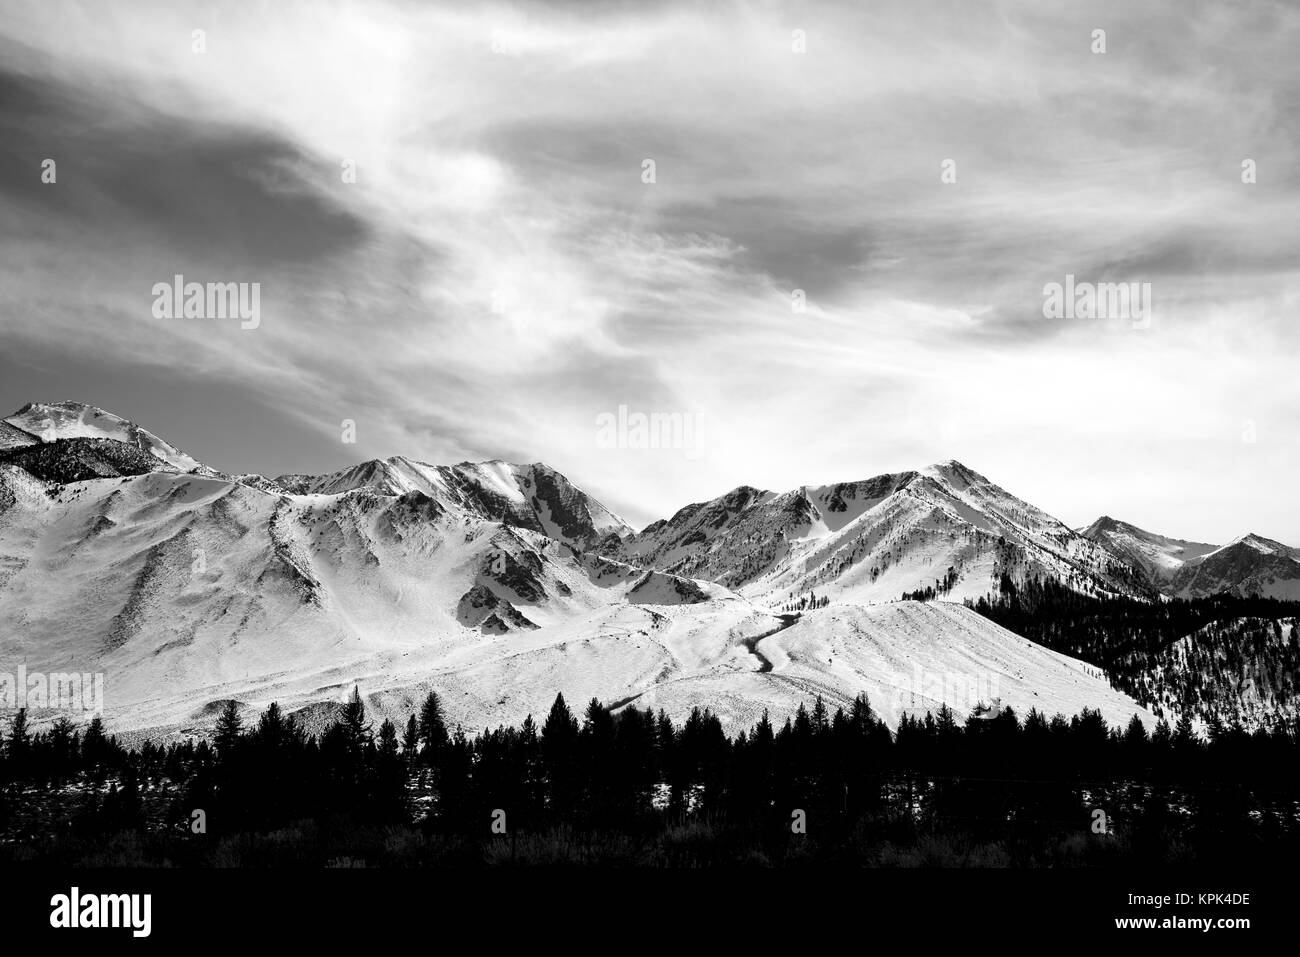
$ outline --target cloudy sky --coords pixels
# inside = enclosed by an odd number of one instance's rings
[[[1219,542],[1251,530],[1298,545],[1300,281],[1300,9],[1293,4],[1008,2],[789,4],[483,4],[293,1],[246,3],[9,1],[0,30],[0,406],[73,398],[124,414],[225,471],[322,471],[393,453],[439,463],[490,458],[551,463],[637,525],[744,483],[777,489],[864,477],[954,457],[1073,525],[1107,513],[1165,533]],[[261,323],[154,317],[152,286],[179,273],[188,280],[261,283]],[[1076,281],[1151,283],[1152,319],[1146,323],[1043,316],[1045,284]],[[605,448],[596,422],[623,405],[632,413],[682,413],[698,426],[690,448]],[[356,421],[356,445],[341,442],[342,420]],[[44,160],[55,159],[56,182],[42,183]]]

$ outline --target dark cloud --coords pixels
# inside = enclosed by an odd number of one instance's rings
[[[326,200],[313,186],[297,180],[295,171],[314,164],[320,169],[320,184],[339,181],[337,166],[302,154],[292,144],[263,133],[160,114],[101,89],[74,89],[53,80],[36,80],[13,73],[0,73],[0,200],[35,214],[43,232],[65,222],[105,243],[117,243],[128,230],[152,238],[161,272],[185,267],[185,261],[259,268],[316,261],[355,246],[366,238],[366,224]],[[57,184],[41,182],[41,162],[47,157],[57,162]]]

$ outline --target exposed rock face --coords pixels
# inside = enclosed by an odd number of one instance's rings
[[[537,629],[536,625],[520,612],[509,602],[500,598],[484,585],[476,584],[460,598],[457,608],[457,618],[464,626],[480,628],[485,634],[501,634],[518,629]]]
[[[120,477],[158,471],[175,471],[173,467],[154,456],[135,447],[111,439],[97,438],[57,439],[53,442],[16,447],[0,453],[0,460],[18,466],[41,480],[65,484],[95,479]]]

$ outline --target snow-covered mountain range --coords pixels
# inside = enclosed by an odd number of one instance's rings
[[[225,698],[259,709],[273,700],[308,714],[343,698],[356,683],[379,713],[408,711],[429,688],[440,690],[452,719],[473,727],[540,714],[559,690],[572,700],[636,701],[681,716],[697,705],[711,707],[730,723],[745,725],[769,708],[777,718],[818,693],[835,706],[866,690],[887,720],[946,701],[963,714],[979,700],[1069,714],[1091,705],[1117,723],[1144,711],[1093,667],[1031,643],[955,602],[994,591],[1001,577],[1051,576],[1084,593],[1150,596],[1208,588],[1286,587],[1294,551],[1253,538],[1220,548],[1173,542],[1113,522],[1077,532],[957,462],[859,481],[777,493],[742,487],[638,531],[547,465],[492,462],[439,466],[394,456],[321,476],[228,475],[201,463],[153,433],[91,405],[30,404],[0,423],[0,670],[104,672],[107,718],[117,729],[165,732],[205,726]],[[798,617],[781,612],[792,600],[813,593],[831,604]],[[927,590],[948,602],[897,601],[903,593]]]
[[[1176,539],[1149,532],[1109,517],[1102,517],[1079,533],[1125,559],[1142,572],[1148,582],[1166,595],[1185,598],[1200,597],[1226,592],[1241,595],[1253,594],[1293,600],[1300,599],[1300,551],[1256,534],[1245,534],[1222,546]]]
[[[654,523],[640,533],[605,542],[603,552],[621,560],[717,581],[755,599],[781,599],[812,593],[835,600],[861,602],[887,601],[927,587],[955,601],[995,591],[1001,574],[1052,576],[1091,594],[1140,594],[1148,585],[1127,562],[954,460],[913,472],[883,475],[865,480],[777,493],[742,487],[709,502],[686,506],[668,520]]]

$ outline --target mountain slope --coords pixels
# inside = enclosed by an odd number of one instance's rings
[[[743,486],[713,501],[686,507],[669,519],[603,547],[604,553],[671,572],[717,581],[758,600],[776,602],[813,592],[840,601],[869,602],[897,599],[900,595],[928,587],[952,598],[975,597],[993,591],[1004,572],[1019,580],[1037,574],[1059,578],[1082,592],[1144,594],[1148,589],[1123,559],[957,462],[949,461],[920,471],[883,475],[867,480],[774,493]]]
[[[133,446],[160,459],[179,471],[188,472],[200,468],[200,463],[156,435],[123,418],[93,406],[75,402],[30,403],[4,420],[9,425],[47,442],[59,439],[87,438],[92,439],[110,439]]]
[[[1224,593],[1246,596],[1253,594],[1284,599],[1300,599],[1300,553],[1295,549],[1255,534],[1247,534],[1224,546],[1180,540],[1152,533],[1127,523],[1104,516],[1082,531],[1083,536],[1124,557],[1143,573],[1152,585],[1168,596],[1189,598]]]
[[[103,438],[71,438],[13,448],[0,453],[0,462],[8,462],[45,481],[64,483],[141,474],[153,471],[173,471],[173,467],[161,459],[134,446]]]
[[[1112,552],[1125,558],[1146,575],[1150,581],[1163,586],[1169,582],[1183,565],[1217,549],[1216,545],[1175,539],[1150,532],[1104,515],[1079,533],[1085,537],[1109,548]]]
[[[1224,546],[1183,564],[1170,581],[1168,593],[1182,597],[1196,597],[1225,591],[1241,595],[1253,594],[1295,600],[1300,598],[1300,563],[1294,550],[1280,543],[1249,533]]]
[[[477,725],[541,714],[556,694],[663,708],[680,719],[702,703],[743,726],[770,708],[778,720],[818,693],[834,706],[866,689],[890,718],[945,702],[964,715],[978,701],[1073,714],[1086,704],[1121,722],[1140,709],[1094,668],[1028,641],[953,603],[898,602],[899,595],[928,587],[951,598],[985,594],[1005,580],[1045,576],[1084,593],[1144,595],[1140,574],[1108,547],[1072,530],[959,463],[780,493],[744,487],[635,532],[604,506],[548,466],[491,462],[436,466],[401,457],[374,460],[324,476],[228,476],[199,464],[156,435],[92,406],[30,405],[9,420],[11,446],[0,453],[0,656],[45,671],[103,671],[112,728],[181,730],[207,727],[224,699],[310,711],[343,699],[357,683],[378,713],[408,711],[430,687],[442,692],[451,720]],[[780,605],[813,589],[834,603],[802,616],[775,614]]]
[[[39,438],[5,421],[0,420],[0,452],[40,443]]]
[[[397,456],[382,460],[372,460],[336,473],[317,476],[289,475],[276,478],[273,484],[293,494],[337,494],[365,487],[385,495],[399,495],[416,490],[486,520],[499,521],[547,535],[580,547],[589,547],[611,535],[631,534],[632,529],[627,523],[554,470],[542,464],[518,465],[495,461],[439,467]]]
[[[0,514],[0,658],[26,661],[30,670],[104,672],[110,726],[117,730],[206,728],[215,712],[211,703],[233,698],[259,709],[275,699],[291,711],[340,700],[358,683],[377,715],[409,709],[431,687],[443,694],[450,720],[474,726],[541,714],[559,690],[573,700],[636,701],[682,718],[696,705],[709,704],[730,724],[746,725],[769,707],[779,720],[817,693],[835,705],[867,689],[882,707],[900,686],[916,692],[910,708],[943,699],[965,711],[964,692],[942,676],[965,675],[1009,705],[1070,713],[1089,702],[1119,722],[1140,709],[1087,667],[1034,645],[954,605],[906,603],[820,612],[782,630],[784,621],[721,586],[644,571],[573,548],[546,536],[452,511],[418,490],[394,498],[363,488],[339,495],[281,496],[216,479],[167,471],[77,483],[46,494],[31,476],[11,468],[0,473],[16,504]]]
[[[1139,691],[1157,714],[1183,715],[1203,722],[1215,717],[1227,724],[1237,721],[1251,731],[1279,716],[1292,720],[1300,711],[1300,619],[1241,618],[1210,623],[1163,649],[1154,661],[1148,681]]]
[[[418,490],[393,498],[362,489],[336,496],[275,495],[218,479],[163,471],[109,480],[95,479],[36,494],[35,480],[14,468],[0,473],[11,504],[0,516],[0,657],[48,670],[104,670],[110,694],[132,716],[155,709],[171,722],[214,697],[293,675],[348,673],[361,660],[402,671],[404,657],[431,659],[477,641],[582,617],[618,604],[644,574],[589,558],[546,536],[450,511]],[[460,619],[476,601],[489,612],[475,622]]]

